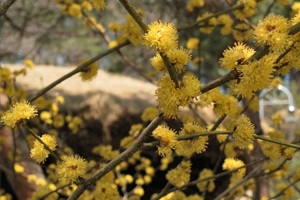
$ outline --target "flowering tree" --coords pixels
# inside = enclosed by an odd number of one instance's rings
[[[34,183],[36,187],[27,197],[31,199],[139,199],[147,198],[158,199],[232,199],[250,195],[257,198],[270,199],[282,196],[286,199],[296,198],[299,178],[299,166],[290,168],[298,148],[299,137],[295,136],[294,142],[288,141],[280,128],[280,121],[276,117],[277,126],[268,132],[258,134],[259,124],[253,122],[252,117],[247,116],[247,110],[257,111],[258,92],[264,88],[277,87],[280,81],[277,76],[287,74],[290,70],[299,68],[299,34],[300,26],[298,10],[300,4],[296,3],[291,7],[289,1],[281,0],[270,2],[250,0],[222,1],[225,9],[219,12],[200,12],[210,3],[200,0],[188,0],[184,11],[195,17],[194,22],[180,27],[172,22],[159,20],[146,24],[148,11],[137,8],[128,0],[119,0],[118,4],[129,13],[121,24],[113,22],[109,24],[109,34],[105,29],[92,15],[105,9],[106,2],[102,0],[77,1],[69,0],[58,0],[63,13],[79,20],[84,19],[84,24],[100,35],[109,48],[90,59],[84,61],[76,68],[28,98],[24,94],[24,90],[14,84],[20,74],[24,74],[33,67],[33,62],[28,59],[24,61],[24,68],[14,71],[2,65],[0,69],[1,95],[8,98],[1,111],[2,132],[9,130],[13,138],[19,132],[23,132],[30,147],[30,157],[45,168],[45,178],[43,182],[31,174],[25,174],[18,155],[18,148],[16,144],[11,154],[12,167],[14,175],[22,174],[25,182]],[[64,97],[58,96],[54,101],[43,97],[46,93],[60,83],[80,72],[83,83],[91,80],[98,74],[98,66],[95,62],[116,51],[127,65],[145,79],[157,85],[156,94],[157,107],[148,107],[141,115],[142,124],[133,124],[128,134],[120,142],[118,150],[110,144],[102,144],[93,148],[93,152],[102,159],[86,159],[59,145],[59,131],[67,124],[69,130],[74,133],[78,132],[83,121],[80,117],[60,114],[59,105],[64,103]],[[203,60],[201,53],[202,34],[208,34],[218,30],[222,36],[231,35],[236,42],[223,51],[223,55],[219,59],[219,65],[227,74],[205,84],[200,74],[193,73],[193,68],[201,67]],[[142,45],[146,47],[145,51],[154,51],[154,56],[149,60],[154,69],[148,76],[135,66],[119,49],[130,45],[135,49]],[[182,116],[182,110],[188,107],[197,113],[198,108],[211,107],[218,118],[215,122],[208,122],[194,115]],[[210,146],[221,152],[209,167],[203,167],[194,159],[204,155]],[[293,10],[289,17],[269,13],[274,5],[289,6]],[[151,183],[162,171],[164,175],[165,187],[156,190],[151,194],[147,191],[152,190]],[[159,165],[155,166],[153,161],[142,153],[152,151],[160,156]],[[268,5],[263,17],[256,23],[252,21],[253,17],[262,14],[257,11],[263,6]],[[182,43],[181,34],[188,31],[195,31],[195,35]],[[8,1],[1,6],[0,15],[4,14],[15,1]],[[261,185],[267,181],[275,186],[268,191]],[[165,122],[171,120],[179,124],[177,130]],[[43,123],[47,130],[42,132],[37,128]],[[2,152],[5,146],[5,138],[1,137]],[[206,162],[212,162],[209,158],[213,154],[206,154]],[[3,194],[3,198],[9,199],[9,193]],[[185,24],[178,19],[178,24]],[[227,178],[227,182],[219,183]],[[197,190],[189,190],[195,186]]]

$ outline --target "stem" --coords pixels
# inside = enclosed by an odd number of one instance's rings
[[[260,168],[260,166],[259,166],[254,169],[246,176],[241,180],[236,183],[236,184],[231,187],[227,189],[223,192],[216,198],[215,199],[215,200],[219,200],[226,195],[231,191],[233,190],[244,183],[251,178],[252,178],[252,177]]]
[[[256,139],[259,139],[270,142],[281,145],[297,149],[300,149],[300,146],[298,145],[293,144],[282,141],[277,140],[269,138],[263,137],[264,136],[254,135],[255,140]]]
[[[120,44],[115,47],[102,52],[96,56],[84,63],[80,65],[76,68],[70,72],[65,75],[61,77],[44,88],[39,91],[35,96],[30,98],[28,101],[31,103],[44,94],[53,88],[60,83],[69,78],[77,73],[81,72],[83,70],[96,61],[105,56],[113,52],[118,49],[130,44],[127,40],[126,42]]]
[[[136,140],[134,144],[123,152],[116,158],[112,160],[106,165],[97,172],[91,177],[87,179],[77,187],[77,188],[71,195],[68,199],[69,200],[74,200],[80,197],[80,196],[88,187],[89,186],[93,184],[101,178],[106,174],[112,170],[119,164],[123,161],[131,157],[135,152],[139,151],[142,146],[142,145],[147,139],[155,128],[163,121],[163,114],[161,114],[153,120],[148,126],[140,135]]]
[[[5,14],[7,10],[8,10],[11,5],[12,7],[12,4],[17,0],[8,0],[4,3],[3,4],[0,8],[0,17]]]
[[[148,31],[148,27],[143,21],[138,13],[127,0],[119,0],[124,7],[132,17],[142,29],[146,34]],[[176,73],[176,72],[168,57],[162,53],[160,52],[159,52],[163,60],[169,74],[171,79],[175,84],[176,88],[179,87],[178,83],[178,79]]]
[[[297,183],[299,180],[300,182],[300,178],[297,179],[293,182],[288,185],[277,194],[272,197],[269,198],[269,200],[273,199],[277,199],[279,196],[283,195],[286,190],[290,187]]]
[[[179,31],[192,28],[197,27],[198,27],[200,23],[204,22],[214,17],[220,16],[220,15],[228,13],[239,9],[243,8],[243,5],[236,5],[231,8],[227,10],[221,11],[217,13],[213,14],[198,21],[192,24],[178,29]]]

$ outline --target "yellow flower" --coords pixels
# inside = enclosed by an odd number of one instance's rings
[[[97,154],[103,157],[104,159],[108,161],[113,159],[117,157],[119,155],[119,151],[117,150],[112,150],[112,146],[110,145],[99,145],[95,147],[94,147],[92,151],[95,154]]]
[[[167,56],[174,67],[175,67],[176,71],[181,72],[185,71],[187,63],[190,61],[191,55],[190,57],[190,52],[188,50],[181,47],[178,48],[172,49],[170,49],[167,53],[166,52]]]
[[[211,17],[213,18],[210,18],[199,24],[200,28],[200,32],[207,33],[205,34],[210,34],[218,23],[217,19],[215,17]],[[197,21],[199,21],[205,18],[209,17],[214,14],[209,12],[205,12],[202,16],[197,18]]]
[[[251,122],[249,118],[245,115],[242,114],[242,115],[238,117],[235,121],[236,128],[233,133],[232,135],[234,139],[234,145],[242,149],[246,149],[250,144],[254,144],[253,143],[255,131],[254,126]]]
[[[23,166],[18,163],[15,163],[14,166],[14,171],[17,173],[23,173],[25,170]]]
[[[156,91],[158,106],[164,113],[165,116],[170,117],[175,117],[179,115],[179,111],[178,107],[181,103],[179,97],[179,90],[175,88],[175,84],[171,79],[169,75],[165,74],[158,81],[158,87]]]
[[[222,166],[223,170],[234,170],[245,165],[244,162],[238,159],[234,158],[226,158],[224,161],[224,162]],[[246,169],[244,168],[242,168],[237,171],[243,176],[245,175]]]
[[[8,82],[12,80],[12,74],[9,68],[5,67],[1,68],[0,69],[0,83],[3,82]]]
[[[195,8],[199,8],[203,7],[205,3],[204,0],[189,0],[187,4],[187,9],[189,12],[193,12]]]
[[[122,32],[122,34],[119,38],[118,36],[117,42],[120,43],[124,42],[127,40],[129,40],[134,46],[138,45],[142,43],[143,34],[141,29],[134,19],[129,15],[127,16],[127,20],[122,24],[120,28],[120,32]]]
[[[239,65],[243,63],[245,61],[256,52],[251,48],[242,43],[239,42],[234,44],[234,47],[230,47],[223,52],[223,58],[220,58],[220,65],[225,69],[229,69],[231,70],[235,68]]]
[[[159,112],[159,110],[157,108],[153,107],[149,106],[151,107],[147,107],[143,112],[141,117],[144,122],[151,121],[157,116],[158,116]]]
[[[69,15],[73,17],[80,18],[82,17],[81,6],[78,4],[74,3],[70,5],[68,12]]]
[[[64,155],[63,157],[62,155],[62,161],[59,161],[57,164],[56,170],[56,174],[59,180],[63,183],[67,183],[72,182],[78,179],[78,177],[81,177],[86,173],[88,164],[85,160],[79,157],[80,156],[68,155],[69,156]]]
[[[4,113],[1,118],[1,122],[3,122],[3,124],[12,128],[14,128],[17,123],[25,119],[29,119],[37,115],[37,109],[33,106],[29,104],[31,103],[24,101],[26,102],[15,103],[10,109],[10,110]]]
[[[214,180],[212,179],[208,181],[203,181],[196,184],[198,185],[196,185],[198,189],[202,192],[206,191],[206,190],[210,192],[212,192],[215,188]],[[214,174],[212,170],[206,168],[202,170],[199,174],[199,178],[198,178],[199,180],[202,179],[209,177],[215,176],[214,175]]]
[[[86,1],[83,1],[82,4],[81,4],[85,12],[88,12],[92,10],[92,6],[90,2]]]
[[[240,41],[245,41],[249,39],[252,35],[252,31],[250,26],[248,24],[244,23],[240,23],[236,25],[235,25],[232,31],[232,34],[235,40]]]
[[[96,9],[101,10],[103,10],[105,8],[106,4],[104,0],[89,0],[93,5]]]
[[[174,24],[172,23],[167,23],[163,24],[162,22],[153,22],[153,23],[149,25],[149,29],[147,33],[144,36],[145,41],[147,46],[156,48],[159,52],[165,53],[171,49],[173,49],[177,48],[177,44],[178,38],[177,31]]]
[[[48,156],[49,156],[50,152],[49,151],[45,149],[44,145],[42,144],[37,140],[34,141],[34,145],[33,147],[30,151],[30,157],[34,159],[35,161],[39,163],[43,163]],[[57,143],[55,137],[48,134],[44,134],[40,139],[53,151],[56,149]]]
[[[120,29],[120,27],[117,23],[113,22],[109,24],[109,29],[114,32],[118,32]]]
[[[188,40],[186,45],[188,49],[193,50],[194,50],[198,49],[200,41],[198,38],[189,38],[189,40]]]
[[[80,72],[80,74],[82,81],[90,81],[96,77],[98,72],[98,64],[97,66],[96,62],[94,62],[88,66]],[[81,62],[82,65],[85,62]]]
[[[108,48],[113,48],[117,46],[118,44],[119,43],[115,40],[110,42],[109,42],[108,46],[110,47]]]
[[[273,70],[273,68],[275,60],[273,56],[269,55],[265,56],[259,60],[255,60],[246,64],[241,65],[237,68],[240,73],[240,75],[239,80],[235,80],[231,82],[229,86],[230,90],[234,93],[250,99],[256,91],[269,87],[270,84],[273,77],[274,68]]]
[[[159,126],[153,131],[152,135],[155,139],[159,140],[160,144],[160,145],[158,148],[158,154],[164,157],[169,156],[172,154],[172,149],[174,149],[177,141],[177,136],[174,131],[170,130],[168,127],[164,126]]]
[[[182,161],[176,168],[171,170],[166,174],[166,178],[170,183],[171,184],[178,188],[179,188],[186,184],[190,181],[191,167],[191,162],[188,160],[184,161]]]
[[[178,154],[180,156],[191,157],[193,153],[198,153],[198,154],[203,152],[206,150],[208,142],[208,137],[206,136],[202,136],[200,137],[196,137],[192,139],[188,140],[181,140],[177,142],[175,150],[176,154]],[[187,136],[200,133],[206,131],[206,129],[205,128],[193,123],[189,122],[189,123],[184,124],[184,128],[179,132],[179,136]]]
[[[256,12],[256,10],[257,4],[255,0],[238,0],[237,5],[243,5],[243,7],[242,9],[233,11],[234,14],[238,19],[243,20],[245,18],[252,17]]]
[[[32,60],[28,59],[27,59],[25,60],[24,61],[24,65],[29,68],[33,68],[34,66],[34,64]]]
[[[230,15],[227,14],[223,14],[218,17],[218,22],[221,26],[221,30],[220,30],[222,35],[227,35],[231,33],[232,31],[232,26],[234,23],[234,22]]]
[[[287,18],[278,15],[274,16],[275,15],[269,15],[261,20],[258,24],[254,31],[253,36],[256,41],[257,45],[260,45],[265,44],[269,45],[272,51],[281,53],[282,52],[288,48],[290,44],[289,28],[289,24]]]

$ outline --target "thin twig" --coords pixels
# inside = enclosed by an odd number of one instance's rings
[[[4,14],[6,13],[10,6],[12,6],[12,4],[17,0],[7,0],[5,3],[0,6],[0,17]]]
[[[131,157],[135,152],[139,151],[142,146],[142,145],[150,135],[155,128],[163,121],[163,114],[161,114],[153,120],[140,135],[136,140],[134,144],[123,152],[116,158],[112,160],[106,165],[97,172],[91,177],[87,179],[78,186],[76,190],[72,193],[68,200],[74,200],[78,198],[88,187],[89,186],[93,184],[101,178],[106,174],[112,170],[119,164],[123,161]]]
[[[44,88],[39,91],[35,96],[30,98],[28,101],[31,102],[35,101],[36,99],[44,94],[65,80],[76,74],[80,72],[96,61],[105,56],[113,52],[118,49],[130,44],[127,40],[126,42],[120,44],[115,47],[102,52],[96,56],[84,63],[80,65],[76,68],[70,72],[65,75],[61,77]]]

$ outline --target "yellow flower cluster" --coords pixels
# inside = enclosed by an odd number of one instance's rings
[[[215,188],[215,184],[213,179],[212,179],[208,181],[202,181],[196,184],[196,185],[199,190],[199,191],[204,192],[207,190],[208,192],[212,192]],[[212,170],[205,168],[199,173],[199,178],[198,178],[199,180],[210,177],[214,176],[214,174]]]
[[[149,107],[147,107],[143,112],[141,116],[141,117],[144,122],[151,121],[157,116],[158,116],[159,112],[160,111],[156,108],[151,106]]]
[[[89,0],[93,5],[96,9],[101,10],[103,10],[105,8],[106,4],[107,3],[103,0]]]
[[[246,64],[241,65],[237,68],[239,73],[240,73],[240,78],[237,80],[232,81],[229,86],[231,91],[236,94],[249,99],[253,96],[256,91],[269,87],[273,77],[274,68],[273,68],[275,60],[275,57],[271,55],[266,55],[268,56],[265,56],[259,60],[254,60],[253,62],[249,62]]]
[[[186,7],[189,12],[194,12],[195,7],[196,8],[200,8],[203,7],[205,3],[204,0],[189,0]]]
[[[88,164],[86,161],[78,156],[70,155],[65,155],[63,156],[62,157],[62,161],[59,161],[57,164],[56,170],[56,174],[59,180],[63,183],[68,183],[76,181],[79,178],[77,177],[81,177],[86,173]]]
[[[180,156],[191,157],[193,153],[201,153],[205,151],[207,147],[208,136],[202,136],[200,137],[196,137],[192,139],[188,140],[181,140],[177,142],[175,150],[176,154]],[[205,128],[193,123],[190,122],[185,124],[184,125],[183,129],[179,132],[179,137],[182,136],[187,136],[200,133],[206,131],[206,129]]]
[[[199,48],[200,40],[197,38],[189,38],[189,40],[188,40],[186,45],[188,49],[193,50],[195,50]]]
[[[226,158],[224,161],[224,162],[222,166],[223,170],[234,170],[245,165],[244,162],[238,159],[232,158]],[[241,169],[240,170],[244,169],[243,170],[245,174],[246,170],[243,168]]]
[[[223,56],[224,57],[220,58],[220,64],[224,69],[228,69],[231,70],[237,67],[245,61],[255,53],[255,51],[251,48],[242,43],[239,42],[234,44],[234,47],[230,47],[223,52]]]
[[[34,159],[35,161],[39,163],[43,163],[47,157],[48,157],[50,153],[49,151],[45,149],[44,145],[37,140],[35,140],[34,143],[33,147],[30,151],[30,157]],[[53,151],[57,150],[56,149],[57,143],[55,137],[48,134],[44,134],[40,139]]]
[[[76,3],[72,3],[68,8],[68,14],[73,17],[78,18],[82,18],[82,14],[81,7],[80,5]]]
[[[95,147],[92,150],[93,153],[102,156],[105,160],[109,161],[115,158],[119,155],[119,151],[117,150],[112,150],[112,146],[110,145],[99,145]]]
[[[98,72],[98,68],[99,68],[97,64],[95,63],[97,62],[94,62],[88,66],[80,72],[80,76],[82,80],[82,81],[86,82],[84,81],[90,81],[96,77]],[[85,63],[84,62],[84,61],[80,63],[81,64]]]
[[[117,38],[117,42],[120,43],[124,42],[127,40],[129,40],[134,46],[138,45],[142,43],[143,34],[141,29],[134,19],[129,15],[128,14],[127,19],[119,28],[117,25],[112,26],[113,30],[117,31],[117,30],[121,32],[122,34]],[[142,14],[142,11],[141,12]]]
[[[236,17],[241,20],[245,19],[243,18],[248,18],[253,16],[256,12],[256,10],[257,4],[255,0],[238,0],[237,3],[237,5],[242,5],[243,7],[242,9],[238,10],[237,10],[233,12]]]
[[[287,49],[290,45],[290,37],[288,33],[289,33],[289,26],[290,26],[288,21],[285,17],[277,15],[276,16],[272,15],[269,15],[261,20],[258,24],[254,31],[253,35],[255,40],[258,46],[264,44],[269,45],[271,50],[275,52],[282,52]]]
[[[3,114],[1,118],[1,122],[5,125],[10,127],[13,128],[15,127],[17,123],[25,119],[29,119],[37,115],[37,109],[28,102],[24,101],[24,102],[15,103],[8,111]]]
[[[160,144],[160,145],[158,148],[158,154],[164,157],[169,156],[172,154],[172,149],[174,149],[177,141],[177,137],[176,133],[165,126],[159,126],[153,131],[152,135],[155,139],[159,140]]]
[[[167,174],[166,173],[166,178],[170,183],[171,184],[178,188],[179,188],[186,184],[190,181],[191,167],[192,164],[191,164],[190,160],[185,160],[187,161],[182,161],[175,169],[169,170]]]
[[[234,22],[230,15],[226,14],[225,14],[218,16],[218,22],[220,26],[221,24],[221,31],[220,29],[221,34],[226,35],[230,34],[232,31],[232,27],[234,23]]]
[[[203,22],[199,23],[200,28],[200,32],[207,33],[205,34],[210,34],[218,24],[218,20],[214,17],[211,17],[213,14],[209,12],[205,12],[203,15],[197,18],[197,22],[198,22],[204,19],[208,18],[210,18],[206,20]]]
[[[148,47],[154,47],[158,52],[162,52],[165,53],[172,49],[176,49],[178,45],[177,43],[178,39],[177,31],[174,24],[172,23],[167,23],[163,24],[162,22],[153,22],[153,23],[149,25],[149,29],[147,33],[144,36],[145,42]]]
[[[165,116],[170,117],[175,117],[179,116],[179,106],[185,106],[189,104],[192,100],[194,98],[195,98],[201,94],[200,90],[201,84],[199,80],[193,75],[192,74],[188,74],[184,75],[182,83],[182,85],[180,88],[176,88],[174,83],[171,79],[169,75],[166,74],[158,80],[158,88],[156,91],[157,100],[159,108],[164,112]]]
[[[255,131],[254,126],[246,115],[242,114],[234,122],[236,127],[232,135],[233,137],[235,146],[236,146],[242,149],[247,149],[249,145],[253,144],[254,137]]]

